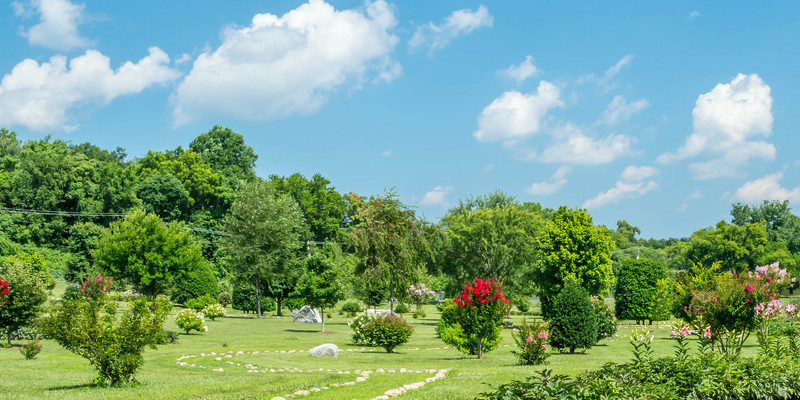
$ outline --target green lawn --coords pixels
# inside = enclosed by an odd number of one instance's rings
[[[292,323],[290,317],[267,317],[260,319],[238,313],[216,321],[207,321],[208,333],[181,335],[179,344],[159,346],[158,350],[146,350],[144,365],[137,376],[140,385],[123,388],[93,388],[89,384],[96,374],[87,361],[62,349],[53,341],[44,341],[43,351],[36,360],[25,360],[17,349],[0,349],[0,398],[29,399],[267,399],[313,388],[329,387],[305,397],[309,399],[369,399],[406,384],[422,381],[435,374],[429,370],[448,369],[446,377],[401,395],[401,399],[468,399],[494,385],[525,378],[542,367],[518,366],[514,355],[510,329],[504,329],[501,347],[478,360],[448,348],[434,335],[439,314],[429,305],[427,318],[413,320],[409,314],[404,315],[414,326],[415,330],[410,342],[391,354],[351,345],[347,318],[337,315],[326,321],[326,333],[319,332],[319,325]],[[632,326],[623,326],[615,338],[605,340],[584,354],[554,354],[546,367],[569,375],[610,362],[624,362],[630,359],[630,347],[626,340]],[[316,358],[307,354],[307,350],[322,343],[334,343],[340,347],[339,358]],[[653,345],[657,355],[672,353],[672,342],[668,339],[669,329],[663,327],[657,331],[651,328],[656,335]],[[333,386],[356,381],[356,371],[377,371],[365,381],[345,386]],[[166,329],[178,330],[173,321],[174,311],[165,325]],[[514,316],[514,323],[520,323],[521,317]],[[197,355],[178,361],[181,356]],[[746,353],[755,352],[751,346]]]

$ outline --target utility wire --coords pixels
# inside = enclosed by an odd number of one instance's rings
[[[123,213],[86,213],[67,211],[39,210],[0,207],[0,213],[22,214],[33,215],[72,217],[115,217],[120,218],[125,217],[129,214]],[[184,225],[181,227],[187,229],[197,232],[221,236],[232,236],[229,234],[224,232],[201,228]],[[169,222],[164,222],[168,225],[169,225]]]

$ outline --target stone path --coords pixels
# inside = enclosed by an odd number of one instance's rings
[[[197,355],[185,355],[176,359],[176,364],[182,367],[204,369],[219,373],[225,373],[225,368],[212,368],[199,364],[202,360],[207,359],[225,363],[233,368],[245,368],[248,373],[314,373],[325,372],[356,376],[354,380],[322,387],[315,387],[305,390],[299,390],[293,393],[271,398],[277,400],[310,395],[312,393],[328,390],[332,388],[355,385],[367,381],[374,374],[433,374],[422,381],[414,382],[395,388],[387,390],[382,395],[369,400],[381,400],[398,396],[410,390],[416,390],[427,384],[446,377],[448,370],[444,369],[438,369],[415,370],[402,368],[398,369],[387,369],[379,368],[374,370],[338,370],[321,368],[304,370],[296,367],[292,368],[261,368],[250,363],[242,364],[234,361],[236,357],[245,355],[290,354],[308,352],[302,349],[298,350],[231,351],[218,353],[217,352],[201,353]],[[341,350],[347,352],[371,352],[380,351],[379,349],[349,348]],[[447,350],[451,347],[445,346],[421,350]],[[405,348],[404,351],[420,351],[420,348]]]

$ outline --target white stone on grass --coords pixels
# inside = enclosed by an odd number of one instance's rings
[[[334,357],[338,357],[338,346],[334,344],[330,343],[326,343],[313,348],[308,352],[312,356],[321,356]]]

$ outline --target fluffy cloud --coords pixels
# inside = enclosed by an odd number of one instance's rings
[[[480,5],[477,11],[472,11],[468,9],[456,10],[444,20],[441,24],[437,25],[431,22],[419,27],[409,42],[411,49],[429,46],[429,54],[446,47],[450,41],[460,36],[471,32],[482,27],[491,27],[493,23],[493,18],[490,14],[486,6]]]
[[[711,91],[698,97],[693,113],[693,132],[675,153],[665,153],[657,158],[660,163],[669,163],[690,158],[703,157],[707,160],[691,163],[690,168],[697,179],[707,179],[726,176],[734,176],[740,166],[748,163],[751,158],[774,159],[776,151],[772,144],[759,139],[771,135],[773,119],[771,111],[772,100],[770,87],[764,83],[758,75],[754,74],[749,75],[739,74],[729,83],[716,85]]]
[[[540,182],[532,184],[526,191],[530,194],[536,196],[546,196],[554,194],[559,190],[567,183],[566,174],[570,172],[571,168],[567,166],[562,166],[554,173],[550,181]]]
[[[618,95],[613,98],[611,103],[607,107],[600,122],[610,126],[629,119],[634,114],[643,110],[649,106],[649,102],[645,99],[641,99],[628,104],[623,95]]]
[[[792,204],[800,203],[800,187],[792,189],[787,189],[781,186],[779,182],[783,177],[781,172],[769,175],[762,178],[747,182],[738,189],[734,195],[734,199],[748,203],[759,203],[764,200],[776,200],[780,201],[789,200]]]
[[[623,171],[621,175],[621,179],[628,181],[641,181],[654,176],[658,174],[659,171],[656,168],[647,166],[627,166]]]
[[[454,188],[449,186],[444,187],[442,186],[436,186],[434,189],[426,193],[425,194],[419,204],[426,207],[433,206],[440,206],[442,207],[447,206],[446,196],[454,190]]]
[[[58,55],[41,64],[31,59],[26,59],[15,66],[10,73],[5,75],[0,83],[0,124],[23,126],[33,130],[61,129],[66,130],[71,129],[69,111],[75,107],[89,103],[107,103],[119,96],[138,93],[148,87],[173,81],[179,77],[180,73],[169,66],[169,57],[158,47],[150,47],[149,55],[136,62],[126,62],[115,71],[111,69],[109,58],[96,50],[88,50],[85,54],[67,61],[66,56]]]
[[[533,62],[533,57],[530,55],[528,55],[523,62],[517,65],[510,65],[507,69],[500,71],[500,74],[510,79],[514,79],[518,82],[522,82],[528,78],[535,75],[538,71],[536,67]]]
[[[26,4],[14,1],[13,6],[17,15],[24,15],[34,10],[39,16],[39,23],[31,27],[27,32],[23,32],[23,36],[27,38],[31,45],[37,45],[63,51],[89,46],[90,41],[79,34],[78,25],[82,22],[85,5],[72,3],[68,0],[33,0]]]
[[[558,87],[548,81],[541,81],[535,93],[525,94],[515,91],[506,92],[497,98],[482,111],[478,122],[479,128],[473,135],[480,141],[490,142],[497,141],[511,142],[525,138],[539,131],[542,121],[547,111],[555,107],[563,106]]]
[[[547,163],[560,163],[586,165],[597,165],[611,162],[631,151],[632,138],[624,135],[610,135],[604,138],[597,138],[586,135],[580,128],[572,124],[568,123],[555,130],[555,141],[540,154],[531,157]]]
[[[363,9],[339,10],[321,0],[312,0],[279,17],[268,13],[254,15],[250,27],[226,29],[222,35],[222,43],[217,49],[203,53],[195,60],[191,71],[180,84],[173,96],[175,123],[180,125],[204,118],[234,117],[251,120],[266,120],[296,114],[308,114],[318,110],[335,90],[342,88],[358,88],[373,73],[373,80],[389,81],[396,78],[402,69],[390,56],[399,38],[388,31],[396,26],[396,19],[390,6],[384,1],[367,2]]]
[[[657,174],[658,170],[651,167],[644,167],[630,166],[625,169],[621,175],[621,179],[616,182],[616,185],[605,192],[600,193],[594,197],[585,201],[582,206],[585,208],[598,208],[607,204],[619,202],[624,199],[637,198],[658,187],[656,181],[647,181],[647,179]]]

